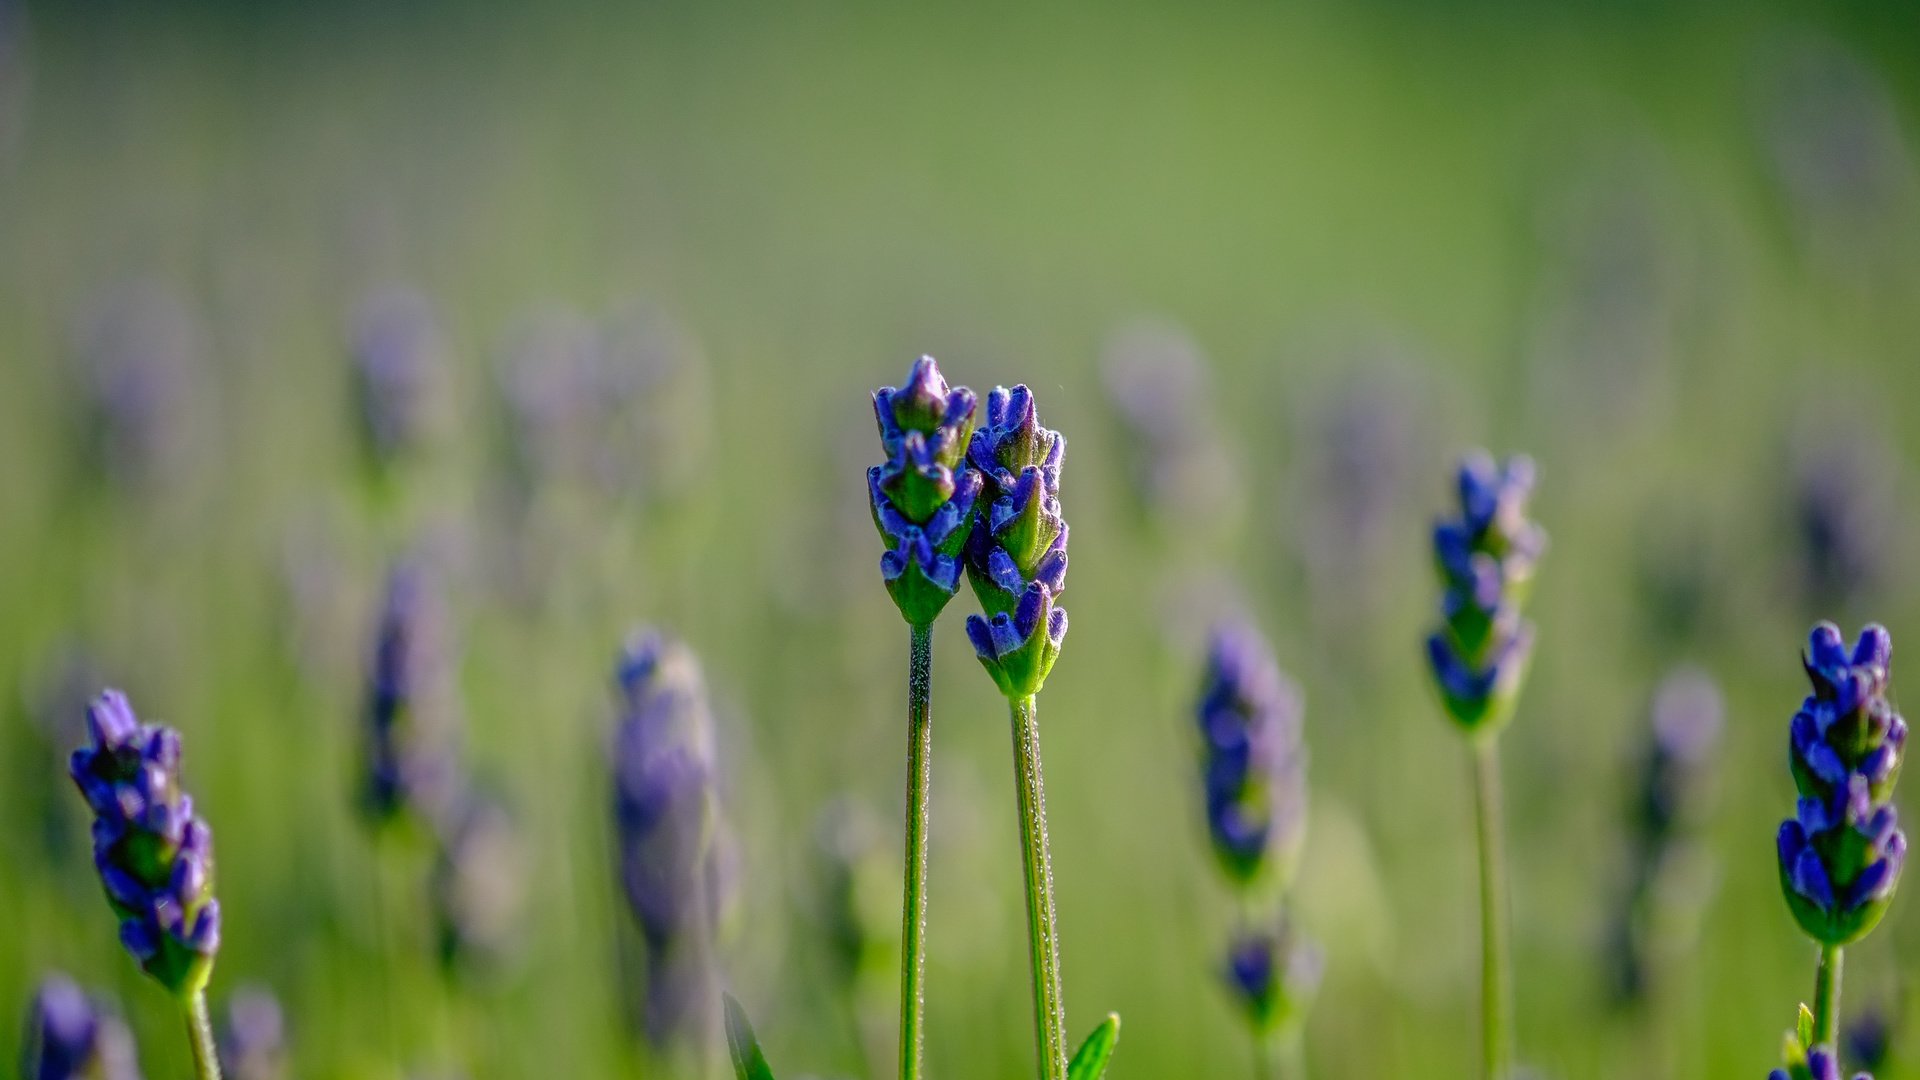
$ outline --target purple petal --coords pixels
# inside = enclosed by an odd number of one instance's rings
[[[981,659],[991,660],[995,657],[992,637],[987,620],[978,615],[968,615],[965,625],[967,636]]]

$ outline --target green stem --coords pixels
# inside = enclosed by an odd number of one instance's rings
[[[1814,1008],[1814,1026],[1813,1041],[1815,1045],[1833,1045],[1837,1039],[1843,957],[1843,950],[1840,946],[1822,944],[1817,972]]]
[[[1476,742],[1473,749],[1481,901],[1483,1044],[1487,1080],[1504,1080],[1511,1068],[1513,1022],[1507,910],[1507,880],[1502,833],[1502,804],[1497,741],[1492,736]]]
[[[210,1021],[204,991],[195,991],[186,1004],[186,1022],[187,1032],[199,1080],[221,1080],[221,1071],[218,1059],[217,1048]]]
[[[1068,1049],[1061,986],[1057,928],[1045,818],[1045,803],[1036,702],[1033,695],[1010,701],[1029,929],[1029,939],[1036,1014],[1036,1031],[1043,1080],[1066,1080]]]
[[[932,628],[930,624],[911,626],[908,709],[909,731],[901,964],[900,1069],[901,1080],[918,1080],[922,1073],[923,1047],[925,944],[927,896],[928,831],[931,775],[931,658]]]

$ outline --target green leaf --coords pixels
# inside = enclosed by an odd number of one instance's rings
[[[1799,1005],[1796,1024],[1796,1030],[1799,1042],[1803,1052],[1810,1050],[1813,1046],[1814,1017],[1809,1007],[1804,1002]]]
[[[742,1007],[731,995],[723,994],[727,1041],[737,1080],[775,1080],[750,1023]]]
[[[1120,1019],[1117,1013],[1110,1013],[1104,1021],[1092,1031],[1076,1052],[1069,1065],[1068,1074],[1069,1080],[1100,1080],[1113,1053],[1118,1037]]]

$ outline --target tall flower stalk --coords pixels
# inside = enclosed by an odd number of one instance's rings
[[[1214,630],[1196,714],[1200,735],[1206,817],[1213,849],[1239,900],[1243,920],[1228,951],[1225,968],[1228,987],[1245,1010],[1254,1043],[1256,1077],[1279,1073],[1281,1060],[1298,1060],[1300,1031],[1319,982],[1322,960],[1318,949],[1298,937],[1284,905],[1304,845],[1307,813],[1306,752],[1302,738],[1303,705],[1298,691],[1282,673],[1266,642],[1252,626],[1227,622]]]
[[[1065,438],[1039,424],[1033,396],[1026,386],[996,387],[988,397],[986,422],[973,436],[967,459],[982,474],[987,511],[976,518],[966,551],[968,573],[986,615],[969,615],[966,629],[981,662],[1010,704],[1039,1055],[1043,1080],[1065,1080],[1068,1062],[1055,906],[1045,818],[1045,804],[1036,699],[1056,659],[1067,628],[1067,613],[1054,603],[1066,584],[1068,531],[1057,499]]]
[[[1775,1078],[1822,1080],[1821,1058],[1830,1072],[1838,1072],[1833,1050],[1838,1037],[1843,950],[1869,933],[1883,917],[1897,886],[1907,846],[1891,797],[1904,754],[1907,725],[1888,700],[1892,641],[1885,628],[1866,626],[1850,652],[1836,626],[1823,622],[1813,629],[1803,663],[1813,689],[1790,724],[1790,763],[1799,797],[1795,815],[1781,824],[1777,837],[1780,877],[1786,901],[1800,928],[1820,946],[1811,1015],[1803,1004],[1801,1021],[1786,1040],[1786,1068],[1774,1071]]]
[[[933,623],[956,591],[962,572],[961,549],[967,542],[983,480],[965,461],[976,401],[972,390],[948,387],[933,358],[924,355],[914,362],[906,382],[899,388],[885,387],[873,393],[873,404],[886,461],[869,469],[868,484],[874,521],[887,545],[880,564],[884,583],[909,626],[908,710],[908,762],[901,962],[900,1076],[905,1080],[921,1076],[923,1055],[926,895],[931,769],[931,656]]]
[[[1442,584],[1442,625],[1428,638],[1428,659],[1445,708],[1468,740],[1474,781],[1481,899],[1483,1046],[1486,1075],[1492,1080],[1504,1080],[1513,1066],[1512,997],[1498,748],[1498,736],[1512,715],[1531,655],[1534,628],[1521,615],[1536,565],[1546,546],[1546,533],[1525,514],[1534,479],[1532,460],[1518,455],[1499,465],[1482,450],[1465,455],[1458,469],[1458,511],[1436,522],[1433,535],[1436,564]]]
[[[89,743],[73,753],[69,771],[95,816],[93,828],[95,862],[109,902],[120,921],[120,940],[144,971],[171,994],[182,1010],[198,1078],[218,1080],[221,1074],[204,993],[220,942],[220,906],[213,894],[213,853],[211,829],[194,813],[193,801],[180,785],[181,739],[172,728],[140,723],[124,694],[108,689],[88,708]]]

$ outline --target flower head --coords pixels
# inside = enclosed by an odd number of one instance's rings
[[[351,332],[354,388],[366,447],[372,460],[386,465],[418,448],[431,433],[437,392],[448,363],[447,347],[430,302],[422,293],[391,286],[371,293],[359,306]]]
[[[218,1052],[224,1075],[232,1080],[282,1080],[290,1074],[286,1041],[285,1019],[280,1003],[270,991],[259,987],[249,987],[236,992],[228,1002],[225,1021],[220,1036]]]
[[[21,1075],[26,1080],[141,1080],[132,1035],[122,1020],[93,1001],[68,977],[55,973],[44,979],[29,1008]]]
[[[1242,886],[1270,879],[1282,890],[1289,884],[1305,839],[1307,800],[1305,773],[1307,754],[1302,741],[1302,700],[1297,688],[1282,674],[1266,642],[1251,625],[1230,622],[1214,629],[1196,715],[1200,732],[1206,816],[1215,852],[1228,872]]]
[[[108,689],[88,708],[89,743],[73,753],[69,771],[95,816],[93,831],[94,859],[109,902],[120,919],[121,942],[152,978],[183,999],[201,990],[209,979],[220,940],[220,907],[213,894],[214,861],[212,835],[180,784],[181,739],[172,728],[140,723],[123,693]]]
[[[1547,545],[1544,531],[1526,517],[1526,505],[1535,477],[1531,460],[1519,455],[1498,466],[1487,453],[1476,451],[1463,458],[1458,473],[1459,512],[1436,523],[1433,537],[1437,568],[1443,584],[1442,627],[1428,638],[1428,654],[1433,673],[1450,716],[1470,733],[1496,732],[1509,717],[1530,658],[1533,630],[1521,615],[1537,561]]]
[[[505,803],[481,791],[469,791],[461,799],[443,833],[431,880],[431,894],[439,932],[442,961],[450,966],[497,961],[511,951],[522,926],[528,876],[526,856],[516,820]]]
[[[867,472],[873,518],[888,547],[881,560],[882,578],[904,617],[914,625],[930,625],[957,589],[962,569],[960,556],[971,527],[983,479],[965,463],[968,436],[972,428],[976,396],[967,388],[949,388],[932,357],[924,355],[915,362],[903,387],[884,387],[874,393],[873,402],[886,460]]]
[[[968,460],[983,478],[986,509],[976,517],[966,547],[967,570],[986,615],[968,618],[967,631],[980,659],[1004,694],[1013,699],[1039,692],[1056,659],[1067,628],[1067,612],[1054,604],[1066,585],[1068,527],[1062,518],[1058,494],[1065,439],[1039,424],[1032,394],[1025,385],[1012,388],[996,387],[988,396],[986,423],[976,430],[967,452]]]
[[[1819,436],[1808,436],[1794,446],[1791,485],[1791,511],[1797,537],[1798,570],[1806,600],[1822,610],[1840,607],[1869,594],[1888,579],[1896,540],[1894,488],[1898,459],[1882,444],[1857,428],[1840,437],[1823,430]]]
[[[410,560],[398,563],[390,574],[377,628],[365,707],[365,770],[363,796],[366,809],[374,821],[384,823],[409,813],[430,824],[452,808],[460,772],[453,743],[456,720],[445,620],[440,597],[423,564]]]
[[[1628,885],[1608,947],[1618,1001],[1638,1000],[1645,992],[1649,978],[1670,959],[1686,953],[1694,942],[1717,876],[1713,858],[1699,835],[1711,805],[1723,723],[1723,702],[1713,679],[1698,669],[1682,668],[1667,676],[1656,690],[1652,704],[1650,729],[1632,802],[1632,860]]]
[[[1907,725],[1887,699],[1892,646],[1887,630],[1875,624],[1864,629],[1850,652],[1836,626],[1823,622],[1813,629],[1803,663],[1813,688],[1790,724],[1790,761],[1799,797],[1796,814],[1781,825],[1777,838],[1781,880],[1788,903],[1803,930],[1823,945],[1845,945],[1868,933],[1883,915],[1897,885],[1907,846],[1890,796],[1902,762]]]
[[[1240,472],[1225,444],[1214,416],[1207,359],[1197,343],[1178,325],[1156,321],[1140,321],[1121,328],[1109,341],[1102,358],[1103,386],[1121,438],[1124,464],[1140,510],[1152,524],[1189,541],[1209,528],[1231,524],[1239,508]]]
[[[206,346],[204,328],[187,297],[162,282],[146,281],[118,285],[99,296],[84,314],[77,329],[75,373],[83,380],[84,429],[89,463],[107,479],[130,491],[159,490],[188,475],[201,417],[196,411],[209,395],[201,367]]]
[[[1244,1006],[1257,1031],[1282,1035],[1293,1031],[1304,1018],[1318,990],[1324,967],[1324,958],[1318,947],[1300,939],[1284,913],[1272,926],[1256,928],[1238,935],[1229,950],[1225,973],[1229,989]]]
[[[613,750],[614,807],[622,884],[647,947],[646,1029],[656,1045],[670,1042],[710,1025],[717,998],[713,991],[712,944],[730,892],[716,787],[716,752],[704,683],[695,656],[683,645],[653,630],[640,630],[630,639],[619,663],[618,680],[623,702]]]

